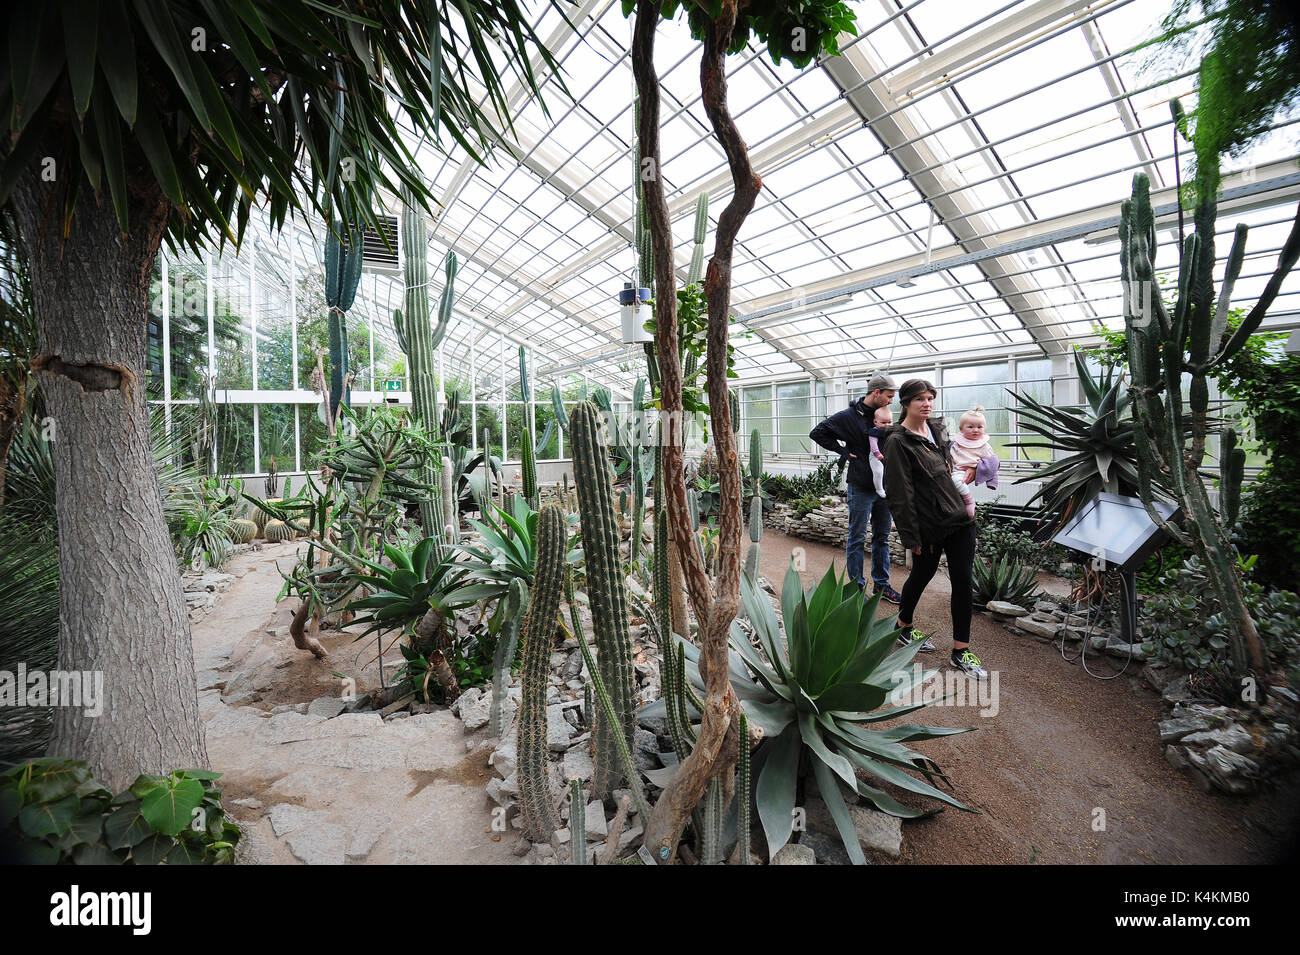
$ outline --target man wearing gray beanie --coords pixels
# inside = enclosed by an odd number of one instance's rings
[[[864,548],[868,523],[872,529],[871,572],[875,592],[891,603],[899,604],[901,597],[891,584],[889,576],[890,558],[888,538],[891,527],[891,517],[887,501],[877,493],[870,467],[871,454],[870,441],[876,409],[889,408],[898,389],[893,378],[880,371],[869,378],[866,395],[850,402],[849,406],[820,422],[810,433],[810,438],[819,445],[838,455],[840,468],[848,461],[847,490],[849,525],[846,546],[846,570],[849,577],[865,590],[864,566]]]

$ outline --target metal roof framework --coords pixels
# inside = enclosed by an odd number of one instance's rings
[[[842,37],[842,52],[802,71],[776,64],[755,44],[727,61],[732,110],[765,185],[735,247],[733,296],[740,379],[843,376],[869,368],[992,355],[1054,356],[1120,323],[1116,223],[1135,171],[1150,175],[1163,248],[1157,265],[1176,268],[1172,96],[1192,106],[1193,67],[1152,65],[1138,49],[1166,10],[1152,0],[859,0],[857,37]],[[643,367],[639,348],[622,344],[614,297],[633,269],[633,136],[630,27],[617,0],[583,0],[566,8],[567,22],[548,3],[534,3],[537,29],[561,63],[572,99],[549,76],[542,90],[550,115],[519,86],[509,96],[516,135],[502,136],[486,166],[431,141],[427,131],[406,130],[412,147],[441,204],[430,224],[430,277],[441,284],[441,257],[452,248],[460,259],[456,324],[442,345],[447,377],[470,377],[470,351],[494,347],[495,336],[532,348],[539,382],[578,371],[626,398]],[[716,216],[730,196],[730,175],[700,105],[697,45],[681,20],[660,25],[657,57],[662,87],[662,152],[679,279],[684,279],[696,197],[710,194],[709,253]],[[1225,176],[1220,222],[1222,250],[1237,220],[1253,226],[1237,297],[1244,304],[1261,292],[1300,198],[1295,119],[1285,119]],[[390,317],[404,295],[401,279],[373,276],[363,285],[356,307],[373,318],[378,334],[395,343]],[[1300,308],[1300,277],[1286,280],[1266,327],[1291,327]]]

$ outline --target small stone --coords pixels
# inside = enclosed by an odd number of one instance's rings
[[[473,706],[483,694],[481,689],[477,687],[472,687],[462,694],[453,702],[449,708],[453,715],[460,716],[462,708],[466,706]]]
[[[547,706],[547,744],[550,752],[564,752],[569,749],[574,732],[569,723],[564,719],[562,706],[558,704],[553,704]]]
[[[532,844],[526,836],[521,836],[514,847],[512,852],[515,857],[523,857],[527,855],[532,848]]]
[[[817,864],[826,865],[851,865],[852,861],[839,838],[828,836],[819,832],[809,830],[801,833],[799,844],[810,848],[814,851]]]
[[[557,830],[555,833],[554,840],[557,845],[566,845],[571,841],[572,835],[568,827]]]
[[[1178,702],[1185,701],[1191,698],[1191,694],[1188,688],[1188,676],[1183,676],[1174,680],[1167,684],[1162,694],[1162,698],[1168,702]]]
[[[1248,731],[1238,725],[1233,724],[1226,728],[1197,732],[1184,737],[1181,741],[1186,745],[1221,746],[1236,753],[1241,754],[1252,752],[1255,748],[1253,739]]]
[[[539,857],[545,859],[554,857],[555,853],[554,847],[546,843],[538,843],[533,847]],[[567,836],[567,829],[565,831]]]
[[[997,600],[991,600],[986,605],[987,609],[996,614],[1013,617],[1023,617],[1028,615],[1029,611],[1019,605],[1009,602]]]
[[[1053,614],[1060,611],[1060,607],[1055,602],[1047,600],[1039,600],[1035,602],[1033,609],[1039,612]]]
[[[586,806],[584,817],[586,835],[590,838],[605,838],[608,834],[608,826],[605,816],[603,803],[598,800],[593,800]]]
[[[1205,720],[1198,717],[1184,717],[1161,721],[1158,726],[1161,742],[1168,744],[1182,739],[1190,734],[1195,734],[1210,728]]]
[[[1022,617],[1016,620],[1016,626],[1021,630],[1029,633],[1037,637],[1049,639],[1054,638],[1060,625],[1054,622],[1047,622],[1030,617]]]
[[[488,758],[488,763],[499,775],[503,779],[514,773],[517,765],[517,752],[515,740],[511,739],[501,743]]]
[[[565,752],[563,759],[563,775],[565,779],[571,779],[575,777],[585,781],[593,777],[595,772],[593,760],[589,754],[580,748],[571,748]]]
[[[810,846],[803,844],[787,843],[771,859],[771,865],[816,865],[816,854]]]
[[[349,701],[341,697],[327,697],[318,697],[308,704],[307,715],[320,716],[329,719],[339,715],[346,707]]]
[[[263,808],[263,803],[259,800],[253,797],[244,798],[233,800],[233,804],[246,808],[255,810],[259,810]]]
[[[1173,745],[1167,745],[1164,750],[1164,755],[1167,762],[1175,768],[1181,769],[1189,765],[1187,760],[1180,747]]]
[[[272,807],[270,811],[270,818],[273,831],[277,837],[283,836],[311,823],[324,820],[328,814],[322,811],[311,810],[289,803],[281,803]]]
[[[638,813],[639,808],[633,795],[631,789],[614,789],[611,794],[615,805],[617,806],[622,804],[622,800],[626,797],[628,801],[628,812],[629,816]]]
[[[864,849],[883,853],[893,858],[897,858],[901,855],[902,827],[901,819],[876,810],[852,805],[849,810],[859,841]]]

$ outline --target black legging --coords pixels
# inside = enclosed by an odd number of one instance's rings
[[[969,643],[972,612],[972,570],[976,546],[976,530],[973,523],[955,529],[943,540],[923,544],[921,555],[913,554],[911,571],[902,589],[899,620],[911,621],[920,597],[937,570],[941,552],[947,556],[949,577],[951,582],[951,612],[954,643]]]

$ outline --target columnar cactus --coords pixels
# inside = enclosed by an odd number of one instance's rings
[[[569,791],[570,801],[569,824],[571,836],[571,864],[584,865],[588,863],[585,820],[585,799],[580,778],[574,775],[569,782]]]
[[[494,736],[501,737],[505,731],[504,718],[504,702],[507,696],[512,666],[522,625],[528,611],[529,601],[529,590],[522,578],[513,578],[506,596],[506,609],[502,617],[503,622],[498,638],[493,661],[493,685],[489,719],[490,731]]]
[[[441,460],[440,487],[440,501],[442,513],[442,537],[449,546],[460,543],[459,531],[460,527],[458,502],[454,486],[454,470],[451,460],[444,455]]]
[[[753,483],[753,494],[761,498],[763,494],[761,479],[762,474],[763,454],[761,437],[757,428],[751,430],[749,456],[749,466],[750,476]]]
[[[549,767],[547,735],[547,703],[549,668],[552,640],[559,614],[559,605],[566,568],[567,532],[563,509],[551,503],[541,509],[538,521],[537,555],[529,609],[523,632],[522,689],[517,741],[520,802],[526,828],[533,841],[549,841],[559,826]]]
[[[708,223],[708,206],[709,202],[707,193],[701,193],[697,199],[697,203],[694,222],[694,243],[686,282],[689,286],[702,280],[703,272],[705,241]]]
[[[741,865],[748,865],[752,864],[749,840],[751,821],[751,769],[749,732],[747,718],[742,708],[738,718],[739,753],[737,771],[738,784],[736,793],[737,805],[737,830]]]
[[[337,229],[330,230],[325,247],[325,285],[326,303],[329,309],[328,319],[331,369],[330,396],[330,412],[337,418],[340,403],[350,404],[350,394],[343,388],[350,363],[346,322],[346,313],[354,302],[362,267],[362,250],[360,233],[348,234],[346,247]]]
[[[445,264],[445,280],[436,323],[431,324],[428,293],[427,240],[426,224],[408,187],[404,187],[401,223],[404,254],[405,312],[394,310],[394,325],[400,345],[407,358],[409,384],[415,418],[432,432],[439,425],[438,388],[436,369],[436,351],[446,334],[451,320],[457,260],[454,252],[448,251]],[[441,527],[441,515],[434,499],[427,498],[420,502],[421,522],[426,535],[437,535]],[[431,466],[421,470],[421,480],[433,487],[435,475]]]
[[[1231,540],[1239,499],[1244,455],[1237,449],[1235,432],[1227,432],[1221,466],[1221,514],[1216,514],[1200,472],[1210,430],[1208,372],[1238,352],[1263,319],[1282,282],[1300,257],[1300,215],[1296,220],[1262,296],[1230,336],[1227,323],[1233,288],[1244,261],[1247,226],[1238,224],[1217,303],[1214,295],[1216,194],[1217,169],[1198,169],[1198,198],[1193,231],[1184,244],[1175,306],[1171,317],[1154,274],[1156,232],[1147,175],[1135,174],[1131,198],[1121,205],[1121,271],[1139,467],[1139,492],[1151,516],[1179,541],[1195,549],[1207,566],[1227,620],[1234,667],[1238,673],[1264,673],[1266,660],[1245,600]],[[1163,477],[1189,517],[1189,534],[1158,517],[1153,506],[1153,482]],[[1188,407],[1191,415],[1185,416],[1181,385],[1184,376],[1190,376]]]
[[[594,791],[598,796],[619,787],[623,779],[612,734],[621,733],[630,748],[635,728],[632,653],[624,576],[620,551],[620,536],[613,496],[609,458],[599,430],[600,414],[592,402],[580,402],[571,417],[571,441],[586,564],[588,592],[597,646],[600,674],[618,716],[618,725],[611,727],[602,714],[598,713],[593,733],[595,743],[597,776]]]
[[[749,521],[749,531],[751,542],[746,555],[744,571],[749,580],[753,583],[757,582],[760,553],[760,543],[762,535],[762,499],[756,494],[751,499]]]

